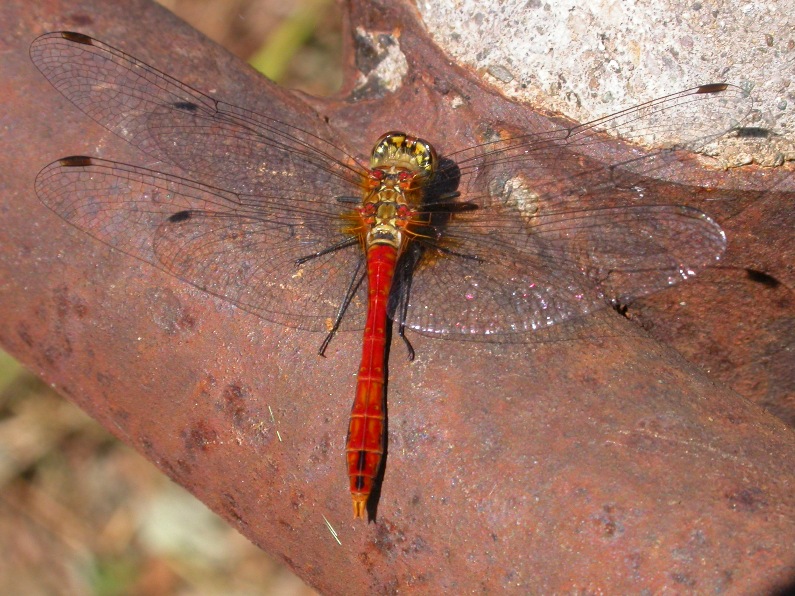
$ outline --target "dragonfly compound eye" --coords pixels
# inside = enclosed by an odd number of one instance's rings
[[[416,175],[429,176],[434,172],[437,166],[436,152],[430,144],[422,139],[411,136],[401,132],[393,132],[385,133],[377,142],[371,154],[371,168],[390,167],[400,168]]]

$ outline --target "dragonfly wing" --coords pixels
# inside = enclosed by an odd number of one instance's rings
[[[364,170],[350,158],[350,166],[335,159],[322,149],[328,149],[327,141],[308,132],[271,119],[267,127],[261,124],[266,118],[238,107],[219,102],[217,111],[209,113],[201,109],[174,108],[150,113],[146,119],[147,131],[156,143],[156,149],[148,152],[164,159],[191,173],[192,177],[220,185],[235,192],[276,196],[289,196],[294,192],[313,192],[323,197],[346,196],[359,196]],[[340,149],[338,155],[344,156]]]
[[[482,338],[495,340],[496,336],[533,332],[589,312],[606,304],[593,292],[589,292],[583,280],[575,276],[567,278],[566,272],[551,272],[541,266],[543,262],[540,255],[522,255],[518,253],[484,246],[483,258],[471,258],[471,252],[465,257],[431,253],[432,267],[419,266],[413,276],[405,325],[421,333],[456,339]]]
[[[344,207],[330,199],[324,211],[316,201],[294,198],[292,210],[273,199],[236,194],[142,168],[86,157],[71,157],[54,162],[42,170],[36,180],[36,190],[41,200],[64,220],[110,246],[149,263],[209,293],[216,295],[261,318],[293,327],[319,331],[327,330],[356,270],[360,249],[355,243],[298,265],[296,260],[329,248],[331,238],[343,239],[339,221]],[[362,326],[366,295],[363,287],[348,308],[347,325]]]
[[[626,207],[560,211],[529,216],[512,209],[484,209],[458,215],[447,229],[445,248],[427,248],[423,258],[430,266],[419,265],[412,283],[406,322],[408,326],[424,333],[444,335],[495,335],[533,332],[581,316],[612,303],[621,303],[665,288],[689,277],[719,259],[727,243],[721,228],[703,213],[691,208],[676,206],[630,206]]]
[[[438,177],[460,177],[459,189],[465,201],[483,202],[478,198],[512,191],[510,186],[520,181],[548,204],[587,200],[590,207],[614,205],[614,189],[647,188],[650,194],[658,180],[670,175],[670,162],[676,158],[671,149],[696,149],[745,123],[753,108],[752,97],[741,88],[728,84],[711,84],[680,91],[587,123],[494,140],[447,155]],[[608,141],[609,137],[653,147],[645,150]]]
[[[634,106],[589,122],[495,140],[446,155],[457,163],[464,174],[486,165],[520,163],[538,153],[553,153],[556,148],[567,147],[569,152],[592,145],[603,145],[607,135],[650,147],[696,149],[744,124],[753,110],[753,101],[748,92],[734,85],[721,83],[702,85],[684,90]]]
[[[156,159],[171,163],[193,174],[203,182],[217,183],[236,192],[263,194],[305,189],[307,184],[314,184],[325,191],[325,196],[357,196],[361,170],[352,159],[346,164],[332,157],[332,153],[344,156],[334,135],[319,123],[305,118],[300,123],[305,127],[315,126],[315,131],[305,130],[274,118],[218,101],[107,44],[81,34],[66,32],[56,32],[42,35],[31,44],[30,58],[52,85],[80,109],[98,123]],[[291,111],[272,97],[269,110],[284,119]]]
[[[660,97],[595,120],[572,127],[569,139],[570,144],[579,144],[584,141],[577,137],[588,137],[596,133],[605,132],[612,136],[647,146],[677,148],[694,150],[744,124],[753,109],[753,101],[749,93],[736,85],[721,83],[701,85]]]

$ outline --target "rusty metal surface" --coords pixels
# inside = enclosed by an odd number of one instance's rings
[[[619,317],[594,317],[592,339],[512,346],[416,340],[417,361],[408,365],[397,348],[390,361],[388,458],[375,524],[352,523],[343,462],[344,434],[358,356],[358,336],[337,337],[324,360],[315,355],[322,338],[265,323],[89,239],[53,215],[33,195],[33,181],[38,170],[58,156],[88,154],[152,167],[151,160],[86,118],[51,88],[27,58],[29,43],[43,31],[75,29],[110,42],[201,89],[251,107],[279,92],[158,8],[142,1],[123,4],[72,2],[4,3],[0,13],[5,26],[1,83],[5,105],[0,140],[3,164],[0,239],[0,304],[2,345],[263,548],[287,562],[305,580],[327,593],[516,591],[760,593],[795,580],[795,496],[795,436],[791,429]],[[513,105],[477,85],[475,78],[448,65],[422,35],[409,7],[360,5],[351,28],[393,35],[396,21],[403,24],[398,39],[411,73],[394,93],[347,88],[358,100],[313,103],[351,147],[366,147],[386,129],[433,131],[426,137],[440,145],[462,146],[475,139],[475,122],[495,121],[509,128],[538,124],[526,108]],[[762,220],[776,211],[779,220],[792,221],[792,178],[773,172],[702,172],[692,162],[666,164],[666,176],[675,181],[709,180],[737,195],[738,212],[717,214],[739,247],[730,257],[738,264],[765,270],[790,287],[795,286],[785,233]],[[786,296],[771,303],[780,327],[793,313]],[[670,203],[689,197],[688,190],[672,184]],[[324,515],[340,534],[341,546],[328,534]],[[281,94],[296,111],[308,109],[300,100]],[[689,312],[689,325],[699,326],[703,312]],[[449,101],[452,93],[468,99],[462,106]]]

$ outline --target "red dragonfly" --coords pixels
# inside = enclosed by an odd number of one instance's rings
[[[604,164],[588,157],[588,144],[603,143],[605,131],[627,138],[649,137],[673,131],[700,143],[725,133],[750,110],[750,100],[738,87],[712,83],[682,91],[586,124],[489,142],[440,157],[428,141],[395,131],[378,140],[367,165],[343,151],[333,131],[319,119],[299,121],[276,98],[254,111],[219,101],[102,42],[79,33],[55,32],[36,38],[30,49],[32,61],[55,88],[95,121],[154,158],[191,173],[191,179],[91,157],[65,157],[45,167],[36,178],[36,191],[43,203],[63,219],[97,239],[266,320],[299,329],[327,332],[321,355],[337,331],[364,327],[363,351],[346,447],[354,517],[363,517],[384,450],[385,355],[389,325],[394,321],[413,358],[405,328],[438,338],[529,341],[540,331],[610,305],[657,291],[689,277],[720,259],[727,243],[723,231],[710,217],[691,207],[655,203],[649,154],[640,154],[631,166],[633,184],[622,184],[622,164]]]

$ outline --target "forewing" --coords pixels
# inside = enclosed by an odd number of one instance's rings
[[[295,191],[321,191],[330,196],[356,196],[362,169],[340,149],[338,139],[319,122],[303,120],[301,128],[280,120],[290,117],[290,110],[273,98],[266,114],[260,114],[216,100],[109,45],[84,35],[70,32],[57,32],[41,35],[30,47],[31,60],[57,90],[95,121],[153,157],[178,166],[200,181],[219,185],[231,191],[275,197],[288,195]]]
[[[665,167],[673,149],[695,150],[745,123],[753,109],[752,97],[740,88],[729,84],[709,84],[674,93],[590,122],[496,140],[451,153],[446,156],[460,175],[459,189],[464,200],[478,202],[489,195],[510,192],[517,179],[523,179],[523,184],[549,204],[559,205],[572,201],[597,208],[609,205],[613,188],[643,187],[658,177],[657,170]],[[609,137],[646,146],[644,150],[612,141]],[[438,174],[443,177],[453,174],[442,169]]]
[[[683,149],[694,150],[727,133],[742,126],[747,120],[753,108],[753,101],[749,94],[735,85],[721,83],[703,85],[674,93],[589,122],[495,140],[447,154],[456,163],[465,177],[482,166],[512,163],[521,165],[528,160],[538,161],[537,154],[559,157],[558,149],[564,148],[569,152],[582,153],[589,145],[604,144],[606,135],[657,149]]]

